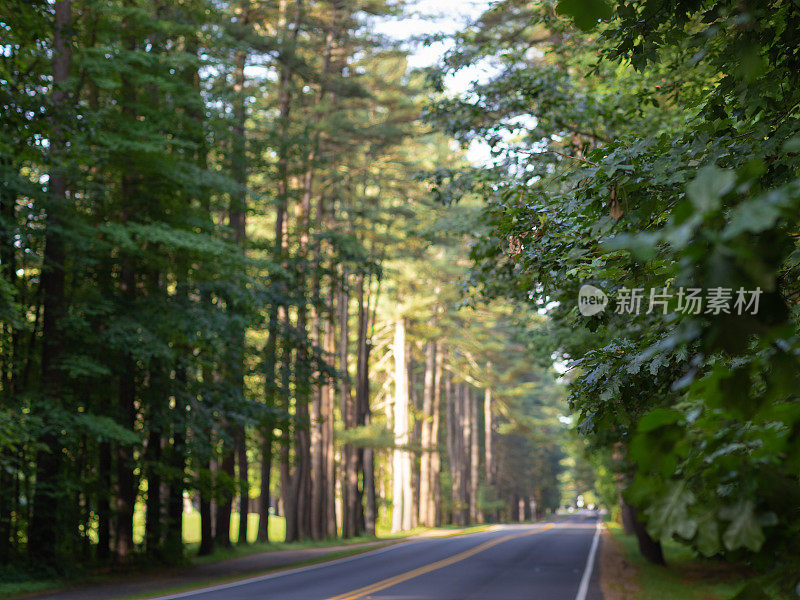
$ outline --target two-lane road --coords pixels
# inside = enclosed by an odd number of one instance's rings
[[[553,523],[499,526],[491,531],[445,538],[417,539],[360,555],[326,563],[189,592],[164,596],[160,600],[184,598],[202,600],[513,600],[601,600],[602,596],[592,575],[596,554],[598,532],[597,519],[590,515],[575,515]]]

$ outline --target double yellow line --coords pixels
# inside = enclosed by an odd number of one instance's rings
[[[532,535],[553,527],[552,523],[544,526],[544,528],[518,534],[510,535],[488,541],[471,549],[441,560],[375,583],[331,598],[325,600],[354,600],[363,596],[377,592],[417,577],[462,561],[488,549],[510,540]]]

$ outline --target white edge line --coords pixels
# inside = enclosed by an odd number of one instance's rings
[[[585,600],[587,596],[590,581],[593,570],[602,524],[598,519],[592,543],[587,560],[586,566],[583,573],[575,600]]]

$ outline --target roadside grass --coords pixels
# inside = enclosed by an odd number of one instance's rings
[[[739,566],[695,556],[692,550],[676,542],[662,544],[667,566],[662,567],[649,563],[640,555],[635,536],[625,535],[620,524],[608,521],[608,540],[601,563],[601,581],[606,600],[722,600],[731,598],[740,591],[748,579],[748,575]]]
[[[4,582],[0,581],[0,598],[11,598],[24,595],[34,594],[38,592],[46,592],[58,587],[60,584],[63,585],[63,580],[55,579],[51,579],[33,580],[28,579],[24,580]]]

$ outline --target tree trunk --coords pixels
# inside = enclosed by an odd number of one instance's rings
[[[294,427],[287,417],[281,436],[280,469],[281,491],[282,502],[286,526],[286,534],[285,541],[290,542],[299,540],[298,517],[298,479],[292,476],[290,468],[290,461],[292,446],[293,431]],[[282,406],[286,415],[289,416],[289,399],[288,395],[291,385],[292,351],[289,339],[284,339],[281,355],[280,374],[283,402]],[[285,308],[280,307],[279,316],[282,323],[287,323],[288,315]]]
[[[365,278],[363,273],[359,273],[356,278],[358,313],[356,359],[355,421],[356,426],[364,427],[370,423],[369,389],[369,362],[370,344],[368,338],[368,309],[365,299]],[[360,448],[357,455],[355,480],[352,487],[356,489],[356,498],[353,502],[354,518],[358,535],[366,531],[369,535],[374,535],[374,505],[366,509],[373,512],[369,518],[371,524],[367,524],[368,518],[364,506],[364,495],[368,497],[372,494],[374,502],[374,473],[367,473],[367,469],[374,469],[372,448]],[[358,489],[358,471],[361,471],[362,489]]]
[[[172,412],[172,444],[169,455],[169,462],[172,472],[169,483],[169,488],[167,504],[167,524],[164,548],[164,555],[172,562],[179,563],[183,556],[183,495],[185,487],[186,452],[186,407],[185,396],[187,384],[187,373],[186,368],[179,357],[179,363],[175,369],[175,381],[177,389],[173,392],[174,408]]]
[[[489,488],[493,488],[495,484],[494,443],[494,435],[492,397],[491,389],[487,386],[484,391],[484,464],[486,476],[486,483]],[[489,515],[483,515],[485,520],[496,521],[497,519],[494,508]],[[491,363],[487,363],[487,373],[491,368]]]
[[[118,562],[127,562],[133,549],[133,523],[134,507],[137,493],[135,480],[132,447],[120,443],[117,448],[117,476],[118,488],[116,512],[117,516],[115,557]],[[127,354],[123,359],[123,369],[119,383],[119,412],[121,425],[130,431],[134,429],[136,411],[135,406],[136,388],[135,371],[136,367],[133,358]],[[129,302],[133,301],[136,286],[135,275],[128,258],[123,263],[121,278],[122,292]]]
[[[146,517],[145,526],[145,546],[147,554],[153,557],[157,556],[160,550],[162,535],[162,525],[161,514],[162,510],[161,487],[162,480],[160,470],[162,455],[162,439],[161,432],[157,429],[158,425],[151,423],[151,427],[155,427],[149,433],[146,452],[148,473],[147,484]],[[154,420],[159,420],[157,416]]]
[[[641,555],[650,563],[661,566],[665,566],[666,564],[663,554],[661,543],[653,539],[646,530],[644,523],[639,520],[635,507],[631,506],[626,504],[629,509],[633,522],[633,526]]]
[[[269,542],[270,489],[272,457],[273,439],[272,423],[268,422],[262,429],[261,452],[261,469],[260,473],[261,481],[258,513],[259,519],[257,537],[257,541],[261,543]]]
[[[117,561],[122,563],[127,562],[133,549],[133,523],[134,507],[137,493],[133,468],[133,449],[127,445],[119,444],[117,448],[117,477],[118,487],[116,511],[117,515],[115,557]],[[124,360],[123,374],[120,378],[119,389],[119,409],[121,425],[128,430],[133,430],[135,421],[135,366],[132,358],[128,355]],[[123,286],[133,290],[135,283],[131,269],[123,269]]]
[[[411,461],[407,447],[409,442],[408,387],[408,377],[406,357],[406,348],[405,325],[403,318],[398,318],[395,324],[394,351],[395,365],[394,432],[393,468],[392,517],[392,531],[396,532],[411,529]]]
[[[326,533],[324,517],[326,484],[325,477],[323,439],[323,400],[324,390],[322,385],[318,385],[314,390],[310,405],[310,447],[312,476],[311,481],[311,496],[310,515],[311,537],[316,540],[324,538]],[[319,320],[316,310],[312,316],[312,339],[319,341],[320,333]]]
[[[620,510],[620,515],[625,535],[636,535],[635,526],[635,521],[633,513],[633,508],[624,501],[621,491],[618,491],[618,499]]]
[[[366,427],[371,423],[369,366],[370,352],[372,346],[369,337],[369,303],[365,295],[365,280],[362,273],[358,279],[358,334],[356,388],[356,405],[359,413],[358,424]],[[363,493],[365,506],[359,502],[359,507],[363,512],[363,518],[364,532],[368,535],[375,535],[375,531],[377,516],[374,473],[374,449],[368,446],[363,448],[361,460]]]
[[[213,514],[212,498],[213,496],[213,489],[209,489],[209,487],[213,488],[214,475],[211,462],[209,459],[206,465],[209,476],[208,486],[201,487],[200,498],[201,540],[198,553],[201,557],[212,553],[214,549]]]
[[[104,441],[99,444],[98,457],[98,477],[99,481],[98,504],[98,534],[97,557],[99,561],[104,562],[110,557],[111,545],[110,524],[111,512],[110,499],[112,491],[111,486],[111,448],[109,442]]]
[[[282,62],[278,84],[278,107],[279,139],[277,169],[277,201],[275,225],[274,258],[287,269],[288,236],[288,226],[287,222],[290,192],[289,157],[291,153],[289,130],[292,92],[291,88],[293,73],[291,63]],[[291,373],[291,351],[288,340],[284,340],[281,356],[280,374],[282,397],[280,404],[284,411],[284,422],[282,427],[279,453],[281,501],[286,522],[286,541],[294,541],[297,537],[297,502],[296,487],[293,483],[290,470],[291,440],[293,428],[289,419],[289,404],[288,397]],[[288,315],[285,305],[274,304],[270,307],[268,344],[265,354],[265,378],[267,382],[276,381],[278,334],[281,322],[288,325]],[[300,28],[301,2],[296,3],[294,19],[291,24],[286,16],[287,2],[281,0],[280,6],[279,28],[282,34],[281,47],[284,52],[295,46]],[[277,386],[273,386],[265,402],[276,406]],[[285,281],[278,279],[278,293],[284,297],[288,296]]]
[[[439,447],[439,440],[441,393],[441,387],[444,353],[441,343],[437,341],[435,351],[436,360],[435,362],[434,383],[433,411],[431,433],[431,455],[430,484],[431,494],[428,509],[429,518],[435,526],[440,526],[442,522],[441,509],[441,484],[440,473],[441,465]]]
[[[419,508],[419,495],[420,483],[419,460],[418,453],[414,450],[408,452],[411,464],[411,497],[410,506],[411,518],[410,529],[418,526]],[[418,387],[415,381],[415,371],[413,359],[412,346],[409,339],[406,350],[409,394],[409,405],[410,415],[418,414],[422,407],[418,392]],[[420,421],[414,417],[412,426],[409,431],[409,447],[416,449],[420,444]]]
[[[422,416],[420,438],[421,445],[420,468],[419,522],[424,526],[432,528],[435,524],[435,516],[430,510],[433,501],[432,496],[432,459],[433,453],[432,444],[433,412],[436,360],[436,344],[430,340],[426,346],[425,376],[423,394]]]
[[[117,451],[117,479],[118,483],[116,540],[115,557],[118,562],[127,562],[133,550],[133,519],[137,490],[133,460],[133,448],[119,443]],[[122,367],[120,376],[118,401],[120,424],[131,432],[134,428],[136,413],[136,363],[131,353],[125,352],[122,358]],[[138,174],[132,171],[127,171],[121,177],[121,191],[123,206],[121,218],[126,225],[137,211]],[[136,297],[136,275],[134,259],[123,253],[120,260],[120,288],[123,299],[131,307]],[[123,74],[120,92],[121,110],[132,121],[135,117],[136,88],[128,76]],[[123,23],[126,50],[132,52],[136,50],[136,39],[131,26],[126,18]],[[132,3],[128,0],[125,4],[128,9]]]
[[[456,452],[456,436],[458,433],[458,427],[456,421],[456,405],[455,396],[458,390],[456,389],[454,394],[451,374],[448,370],[445,374],[444,388],[446,408],[446,422],[447,452],[450,480],[450,522],[455,524],[457,520],[458,492],[458,468]]]
[[[462,434],[459,446],[459,456],[461,468],[460,485],[460,498],[462,508],[460,522],[461,525],[467,525],[470,520],[470,510],[472,505],[470,495],[470,466],[472,430],[471,427],[471,387],[465,383],[461,383],[460,411],[460,422]]]
[[[46,562],[54,560],[57,549],[64,552],[61,542],[68,527],[67,523],[59,523],[59,518],[63,487],[60,482],[61,456],[57,432],[61,425],[51,423],[48,414],[62,402],[63,373],[61,369],[61,362],[64,351],[63,321],[66,313],[65,270],[66,251],[60,229],[67,203],[67,180],[62,165],[57,164],[64,158],[66,149],[58,115],[52,117],[52,129],[49,142],[54,165],[51,170],[48,188],[49,204],[47,210],[41,281],[43,316],[41,361],[41,388],[44,400],[42,415],[44,426],[36,458],[36,485],[33,501],[33,511],[28,533],[28,551],[31,556]],[[52,63],[53,82],[52,103],[56,110],[63,110],[68,102],[64,86],[69,77],[71,62],[70,30],[72,26],[72,11],[71,0],[57,0],[54,5],[55,18]]]
[[[325,507],[326,533],[329,538],[337,537],[336,505],[336,470],[335,455],[334,422],[335,386],[329,381],[323,388],[324,416],[324,435],[323,440],[326,489],[326,503]],[[335,344],[335,330],[332,313],[330,318],[326,319],[325,326],[325,343],[326,355],[333,359],[336,351]],[[335,295],[335,286],[331,285],[331,296]],[[329,305],[333,306],[333,296]]]
[[[346,270],[342,269],[338,294],[338,304],[337,309],[340,335],[339,341],[340,401],[340,411],[344,429],[349,430],[355,427],[356,421],[356,410],[352,393],[348,369],[349,353],[349,295],[347,285],[348,278]],[[341,494],[342,516],[342,537],[352,537],[357,535],[357,513],[354,507],[358,493],[357,487],[356,452],[351,444],[344,444],[341,449]]]
[[[245,255],[247,200],[247,143],[245,127],[247,112],[246,108],[245,71],[247,60],[247,52],[240,48],[234,55],[233,118],[231,149],[231,173],[237,189],[230,195],[229,218],[229,225],[232,231],[234,242],[239,246],[241,254]],[[246,432],[243,425],[237,425],[233,428],[234,449],[238,470],[240,491],[239,498],[239,529],[237,542],[242,545],[247,543],[249,496],[248,460],[246,448]],[[231,382],[240,398],[244,398],[244,363],[246,332],[243,325],[235,325],[233,329],[230,352]],[[250,0],[240,0],[236,24],[245,29],[249,22],[249,10]],[[241,316],[242,308],[233,300],[229,300],[229,310],[235,317]]]
[[[297,498],[297,539],[305,539],[311,535],[311,448],[310,431],[314,424],[310,422],[309,407],[311,396],[311,353],[307,327],[307,307],[302,303],[297,309],[297,345],[295,352],[294,372],[295,414],[298,425],[294,428],[295,462],[295,471],[294,475]],[[313,152],[308,158],[309,166],[305,175],[304,191],[296,213],[297,229],[299,236],[297,256],[301,264],[306,261],[309,237],[309,217],[313,168]],[[295,284],[298,296],[303,297],[307,294],[306,283],[302,274],[298,274]]]
[[[230,531],[230,526],[233,498],[233,491],[230,486],[235,479],[235,460],[234,449],[230,443],[223,440],[222,444],[221,461],[221,472],[226,481],[225,481],[220,495],[223,497],[222,503],[217,505],[216,513],[214,537],[215,543],[227,548],[231,546]]]
[[[486,477],[487,485],[492,486],[495,484],[494,477],[495,472],[493,451],[494,439],[492,393],[490,388],[486,387],[484,391],[484,454]],[[491,363],[487,363],[488,368]]]
[[[480,461],[479,450],[479,402],[477,394],[470,394],[470,401],[470,491],[469,514],[471,523],[482,522],[484,517],[480,514],[478,493],[479,489],[479,465]]]
[[[238,471],[238,485],[240,486],[239,503],[239,526],[237,543],[241,545],[248,543],[247,537],[249,509],[250,505],[249,494],[249,482],[246,432],[244,425],[237,426],[236,444]]]

